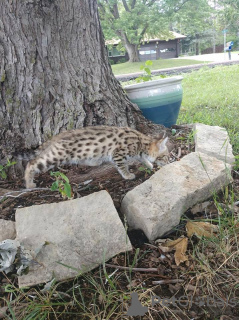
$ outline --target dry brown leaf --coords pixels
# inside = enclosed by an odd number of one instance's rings
[[[167,241],[166,239],[157,239],[156,242],[158,244],[158,248],[164,253],[170,252],[173,251],[174,248],[172,247],[170,247],[166,244],[172,242],[171,240]]]
[[[182,238],[182,240],[175,245],[175,247],[176,251],[174,257],[175,255],[175,261],[177,266],[181,263],[186,261],[188,260],[188,256],[186,254],[188,243],[188,238],[184,237],[186,238]]]
[[[196,236],[201,237],[203,236],[208,238],[211,237],[212,237],[213,233],[218,231],[218,227],[215,225],[211,224],[207,222],[196,222],[188,221],[186,225],[186,228],[188,237],[190,237],[195,234]]]
[[[175,240],[166,242],[164,245],[165,246],[172,249],[175,249],[176,251],[174,255],[175,259],[175,262],[177,266],[181,263],[187,261],[188,259],[187,255],[186,254],[188,242],[188,238],[184,237],[182,237]]]

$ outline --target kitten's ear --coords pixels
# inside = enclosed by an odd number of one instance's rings
[[[161,151],[165,151],[166,147],[167,149],[166,144],[168,140],[168,137],[164,138],[164,139],[157,142],[157,146],[160,152]]]

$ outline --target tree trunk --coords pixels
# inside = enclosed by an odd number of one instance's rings
[[[200,38],[199,34],[196,34],[196,55],[200,55]]]
[[[123,44],[126,49],[127,52],[129,56],[129,62],[140,62],[140,60],[138,48],[139,45],[130,43],[126,34],[127,33],[121,32],[123,31],[118,31],[117,33]]]
[[[99,20],[96,0],[82,0],[78,1],[68,0],[0,0],[0,7],[0,157],[0,161],[9,157],[12,153],[36,147],[44,141],[63,130],[99,124],[137,127],[144,118],[137,107],[129,101],[118,81],[114,77],[109,63]]]
[[[138,45],[132,44],[125,44],[125,47],[128,53],[129,57],[129,62],[140,62],[139,52],[138,49]]]

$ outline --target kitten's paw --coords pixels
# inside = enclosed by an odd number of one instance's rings
[[[153,164],[149,162],[149,163],[146,164],[147,168],[149,168],[151,171],[153,168]]]
[[[36,188],[36,184],[32,182],[33,183],[26,183],[26,189],[31,189]]]
[[[131,180],[135,179],[135,175],[132,173],[126,173],[128,174],[124,174],[123,177],[123,178],[127,180]]]

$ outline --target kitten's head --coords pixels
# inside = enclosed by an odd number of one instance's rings
[[[152,142],[149,149],[149,155],[151,159],[151,160],[153,163],[156,159],[160,159],[164,157],[169,155],[169,151],[167,145],[168,137],[162,137],[164,138],[160,138]]]

